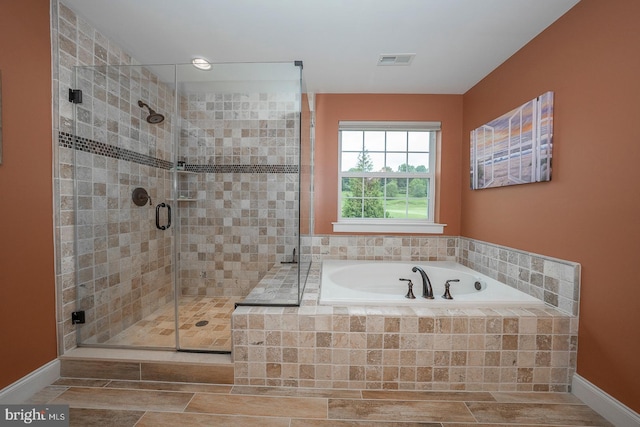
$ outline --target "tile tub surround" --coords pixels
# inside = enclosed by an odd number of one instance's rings
[[[354,307],[318,305],[321,265],[317,262],[312,265],[300,308],[238,307],[232,316],[232,329],[235,384],[242,385],[359,389],[512,391],[568,391],[576,362],[578,318],[551,307],[544,309],[470,309],[463,310],[398,308],[366,306]]]
[[[579,307],[580,279],[580,264],[573,262],[557,259],[476,240],[460,237],[458,241],[459,251],[459,262],[479,272],[535,297],[554,307],[568,314],[578,315]]]
[[[310,259],[318,262],[324,259],[378,260],[401,261],[455,261],[499,281],[537,298],[567,314],[578,315],[580,283],[580,264],[463,237],[447,236],[416,236],[410,237],[361,235],[357,236],[341,235],[326,235],[302,238],[302,249],[310,248],[308,253],[302,252],[303,259]]]

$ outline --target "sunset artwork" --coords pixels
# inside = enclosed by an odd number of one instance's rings
[[[549,91],[531,100],[503,115],[479,127],[471,132],[471,189],[480,189],[538,182],[551,181],[551,173],[553,122],[553,92]]]

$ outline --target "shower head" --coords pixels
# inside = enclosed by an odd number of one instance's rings
[[[150,109],[149,105],[140,100],[139,99],[138,104],[141,108],[147,108],[149,112],[149,116],[146,119],[148,123],[153,124],[158,124],[164,121],[165,117],[161,114],[156,112],[151,107]]]

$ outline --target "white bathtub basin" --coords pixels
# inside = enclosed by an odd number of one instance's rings
[[[329,305],[404,305],[440,308],[471,307],[545,307],[544,302],[523,292],[508,286],[457,263],[446,261],[414,262],[329,260],[322,262],[322,272],[320,290],[320,304]],[[431,300],[422,298],[422,278],[418,272],[411,272],[414,265],[423,268],[431,282],[435,298]],[[450,289],[452,300],[441,298],[445,291],[445,281],[456,279],[460,282],[451,282]],[[399,279],[411,279],[416,299],[407,299],[408,282]],[[475,286],[476,282],[480,283],[480,291]]]

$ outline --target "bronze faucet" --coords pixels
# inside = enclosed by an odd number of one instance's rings
[[[429,299],[434,299],[433,291],[431,283],[429,278],[425,271],[419,267],[415,266],[412,268],[412,272],[419,272],[422,278],[423,284],[423,288],[422,297]]]

